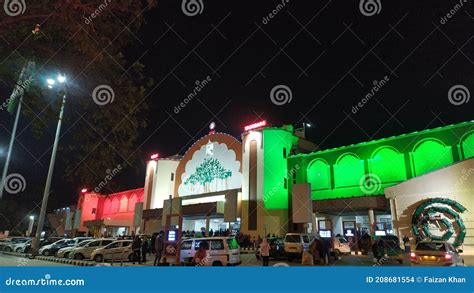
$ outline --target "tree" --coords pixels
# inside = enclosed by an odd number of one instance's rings
[[[144,21],[144,13],[157,4],[155,0],[143,1],[108,0],[88,1],[79,0],[53,1],[40,0],[26,2],[25,13],[14,16],[1,15],[0,22],[0,82],[12,89],[24,64],[29,60],[34,60],[36,64],[36,74],[32,85],[24,94],[24,113],[34,121],[31,128],[36,137],[41,137],[44,129],[57,120],[60,98],[54,98],[53,93],[44,88],[44,77],[53,72],[62,72],[68,76],[68,103],[66,107],[66,118],[69,123],[63,129],[74,133],[72,142],[67,145],[62,144],[64,153],[61,157],[67,158],[65,177],[78,185],[82,184],[93,186],[99,183],[107,170],[133,162],[140,153],[137,149],[139,130],[147,126],[146,115],[148,94],[153,82],[143,76],[143,64],[128,61],[125,52]],[[106,86],[107,91],[93,92],[100,85]],[[1,97],[3,103],[8,97]],[[38,23],[37,32],[33,31]],[[91,96],[96,93],[95,99]]]

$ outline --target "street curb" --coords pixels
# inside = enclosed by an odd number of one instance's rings
[[[44,261],[53,262],[72,265],[77,266],[95,266],[96,264],[83,261],[70,259],[58,258],[51,256],[36,256],[35,259]],[[20,257],[27,257],[26,254],[20,254],[12,252],[7,252],[3,251],[0,253],[7,255],[15,256]]]

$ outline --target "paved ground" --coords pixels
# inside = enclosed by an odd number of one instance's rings
[[[53,262],[44,261],[36,260],[32,260],[22,257],[14,256],[10,255],[0,254],[0,266],[17,266],[21,267],[22,266],[69,266],[71,265],[57,263]]]
[[[53,262],[36,260],[30,260],[23,257],[14,256],[2,254],[0,252],[0,266],[68,266],[70,265]],[[347,255],[336,261],[332,260],[330,266],[373,266],[374,264],[372,255],[365,256],[361,256]],[[242,266],[262,266],[262,261],[257,260],[254,254],[241,254]],[[146,264],[139,265],[128,262],[118,262],[111,264],[107,264],[105,265],[120,266],[153,266],[153,257],[148,257]],[[279,263],[284,263],[290,266],[301,266],[301,260],[295,260],[290,262],[286,259],[272,260],[270,262],[270,266]],[[406,256],[402,265],[395,261],[389,260],[383,263],[382,266],[410,266],[409,257]],[[474,255],[464,255],[463,257],[467,266],[474,266]],[[90,263],[95,263],[91,261]]]

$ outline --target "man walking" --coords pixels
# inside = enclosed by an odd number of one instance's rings
[[[155,256],[154,266],[156,266],[160,263],[163,251],[164,251],[164,241],[163,237],[164,233],[163,231],[160,231],[155,240],[155,252],[156,258]]]

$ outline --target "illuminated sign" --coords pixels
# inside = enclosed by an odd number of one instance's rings
[[[154,160],[158,159],[159,155],[159,154],[156,153],[150,156],[151,161],[152,160]]]
[[[347,229],[345,235],[345,236],[350,237],[354,236],[353,232],[351,231],[353,230]]]
[[[331,232],[330,230],[320,230],[319,233],[321,238],[330,238],[332,237]]]
[[[375,231],[375,235],[378,236],[386,236],[386,231],[382,231],[378,230],[379,231]]]
[[[267,121],[265,120],[245,126],[245,131],[255,130],[256,129],[264,127],[267,125]]]
[[[176,231],[172,230],[171,229],[168,233],[168,238],[167,240],[171,242],[175,242],[177,238],[176,235],[177,237],[176,233],[177,235]]]

